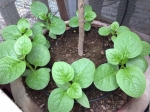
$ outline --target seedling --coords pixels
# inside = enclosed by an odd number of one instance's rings
[[[86,5],[84,8],[84,21],[85,19],[84,24],[84,29],[85,31],[89,31],[91,29],[91,25],[92,21],[96,18],[96,14],[93,10],[92,12],[92,7],[90,5]],[[76,16],[72,17],[69,21],[69,26],[75,28],[73,27],[78,27],[79,25],[79,20],[78,13],[78,9],[76,12]]]
[[[83,91],[82,92],[82,88],[86,88],[90,86],[92,83],[94,79],[95,70],[95,66],[93,62],[86,58],[82,58],[72,63],[71,65],[65,62],[55,62],[52,68],[52,76],[58,88],[54,89],[51,93],[48,100],[48,108],[50,112],[70,112],[73,107],[74,103],[74,99],[80,104],[85,107],[88,108],[90,108],[89,102],[87,97]]]

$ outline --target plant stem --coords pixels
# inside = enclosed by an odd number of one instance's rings
[[[83,55],[83,49],[84,35],[84,0],[78,0],[78,4],[79,16],[79,34],[78,47],[78,55],[81,56]]]
[[[26,62],[26,66],[29,67],[32,72],[34,72],[35,71],[29,63],[25,61]]]

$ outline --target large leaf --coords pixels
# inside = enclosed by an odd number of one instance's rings
[[[84,17],[86,21],[91,21],[95,19],[97,15],[96,14],[96,13],[92,11],[87,11],[89,12],[85,12]]]
[[[64,90],[68,90],[68,89],[70,85],[70,83],[60,84],[56,83],[57,87],[58,87]]]
[[[84,25],[84,29],[85,31],[89,31],[91,28],[91,22],[86,22]]]
[[[115,21],[116,22],[113,22],[110,26],[113,31],[119,30],[118,29],[119,27],[119,23]]]
[[[55,18],[55,20],[54,18],[50,25],[50,32],[57,35],[60,35],[64,33],[66,29],[66,26],[63,20],[59,18]]]
[[[3,29],[2,30],[2,37],[6,40],[12,39],[16,39],[20,37],[21,35],[21,34],[18,29],[16,25],[10,25],[8,26]]]
[[[82,97],[75,100],[79,103],[79,104],[83,106],[83,107],[90,108],[90,107],[89,101],[85,93],[83,91],[82,93]]]
[[[31,51],[27,56],[27,59],[29,63],[34,65],[37,66],[43,66],[47,65],[50,60],[50,54],[48,48],[43,45],[39,45],[41,44],[34,46]]]
[[[145,56],[149,55],[150,53],[150,44],[148,42],[144,41],[142,41],[142,51],[140,55]]]
[[[81,58],[83,59],[80,59],[72,63],[72,67],[73,67],[75,72],[75,76],[73,80],[73,82],[74,82],[78,83],[81,87],[82,88],[86,88],[91,85],[94,79],[95,70],[95,66],[93,62],[90,60],[86,58]]]
[[[143,71],[143,73],[147,70],[148,66],[148,62],[147,61],[144,57],[140,56],[137,57],[129,60],[126,64],[127,68],[129,66],[133,67],[131,66],[137,67]]]
[[[120,50],[123,54],[124,57],[129,58],[133,58],[139,55],[142,51],[142,43],[139,37],[134,33],[130,31],[127,31],[123,33],[118,36],[115,40],[114,44],[114,48]]]
[[[53,90],[50,95],[48,99],[48,110],[51,112],[70,112],[73,107],[74,101],[74,99],[70,98],[66,92],[66,91],[59,88],[58,88],[54,90]]]
[[[72,98],[81,98],[82,96],[82,90],[79,84],[78,84],[74,82],[69,88],[67,91],[67,94]]]
[[[92,11],[92,7],[89,5],[85,5],[84,8],[84,12]]]
[[[118,35],[124,32],[129,31],[131,30],[127,27],[125,26],[120,26],[117,30],[117,35]]]
[[[40,90],[44,88],[48,85],[50,78],[50,73],[49,75],[50,69],[48,68],[41,68],[33,72],[26,77],[26,81],[25,79],[27,85],[31,88],[35,90]]]
[[[72,17],[69,21],[69,26],[72,27],[78,27],[79,25],[78,17],[76,16]]]
[[[31,29],[33,33],[33,37],[37,34],[42,34],[43,33],[42,28],[39,24],[37,24],[33,25],[33,27]]]
[[[59,84],[64,84],[72,80],[74,76],[74,71],[72,67],[70,67],[72,66],[65,62],[55,62],[53,66],[52,67],[52,76],[55,82]]]
[[[111,33],[111,29],[108,27],[101,27],[100,29],[99,27],[98,33],[102,36],[107,36]]]
[[[46,43],[46,39],[44,35],[42,34],[36,34],[33,39],[33,43],[32,41],[33,46],[40,45],[38,44],[45,45]]]
[[[106,57],[109,63],[114,64],[112,65],[117,65],[122,61],[123,57],[122,52],[116,49],[109,49],[107,50],[106,51]]]
[[[17,54],[15,53],[14,46],[16,41],[14,40],[8,40],[6,41],[5,41],[1,43],[0,44],[0,58],[9,56],[10,58],[10,56],[16,58],[17,58]]]
[[[48,9],[46,5],[45,4],[41,2],[36,1],[32,3],[31,7],[31,11],[34,16],[38,18],[39,18],[39,17],[41,13],[46,14],[48,13]]]
[[[101,65],[97,68],[96,73],[94,79],[94,83],[96,87],[100,90],[105,91],[111,91],[116,89],[117,87],[118,89],[118,85],[116,81],[116,76],[117,72],[115,68],[113,68],[115,67],[107,63]]]
[[[17,55],[21,56],[25,57],[24,56],[30,52],[32,48],[32,44],[30,39],[26,36],[25,35],[23,36],[18,39],[17,40],[14,46],[15,51]]]
[[[131,66],[133,67],[128,67],[124,69],[120,69],[117,74],[116,76],[117,82],[120,88],[128,95],[132,97],[138,98],[139,97],[144,93],[146,86],[146,80],[143,73],[139,68],[135,67]]]
[[[14,57],[4,57],[0,59],[0,84],[7,84],[15,80],[20,77],[25,70],[26,66],[26,63],[23,61],[18,60],[13,58]]]
[[[22,33],[26,32],[27,29],[30,28],[30,24],[25,18],[21,18],[17,23],[17,27],[20,32]]]

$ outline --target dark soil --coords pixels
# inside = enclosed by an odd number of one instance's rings
[[[82,90],[85,92],[88,97],[90,101],[90,107],[92,108],[87,109],[83,107],[76,103],[75,103],[74,107],[71,112],[114,112],[123,106],[126,102],[130,100],[130,97],[129,97],[119,89],[109,93],[101,91],[95,88],[93,84],[87,89]],[[50,53],[51,51],[51,60],[49,64],[48,63],[48,67],[52,68],[51,67],[55,61],[64,61],[70,63],[70,64],[76,60],[77,60],[83,57],[78,56],[77,50],[78,40],[78,30],[72,29],[69,30],[65,32],[65,34],[60,36],[57,40],[53,40],[48,37],[51,44]],[[86,32],[85,36],[84,47],[84,56],[82,56],[88,58],[91,60],[95,63],[96,67],[100,65],[101,64],[106,62],[105,54],[105,50],[109,48],[113,47],[111,42],[110,37],[103,37],[98,34],[96,28],[93,28],[90,32]],[[50,93],[56,86],[52,80],[52,77],[50,83],[44,90],[38,91],[36,91],[31,89],[26,86],[25,86],[27,91],[29,95],[36,103],[38,105],[43,109],[43,112],[48,112],[47,105],[48,96],[47,93]],[[104,96],[104,98],[100,100],[94,101],[93,102],[93,98],[94,100],[101,97],[102,96]]]

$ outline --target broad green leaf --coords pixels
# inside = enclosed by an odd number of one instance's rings
[[[27,76],[33,72],[29,69],[27,69],[23,72],[22,76]]]
[[[34,46],[31,51],[27,56],[27,61],[31,64],[35,65],[36,66],[43,66],[47,65],[50,60],[50,54],[48,49],[46,49],[48,48],[43,45],[39,45],[41,44]]]
[[[6,40],[14,39],[18,39],[21,35],[21,34],[18,29],[16,25],[10,25],[8,26],[3,29],[2,30],[2,37]]]
[[[89,100],[88,99],[85,93],[83,91],[82,93],[82,97],[75,100],[79,103],[79,104],[86,108],[90,108]]]
[[[106,57],[109,63],[114,64],[112,65],[117,65],[122,61],[123,57],[122,52],[116,49],[109,49],[107,50],[106,51]]]
[[[94,79],[95,70],[95,66],[93,62],[90,60],[86,58],[83,58],[78,60],[74,62],[73,62],[71,66],[74,68],[75,74],[73,81],[74,82],[78,83],[81,87],[82,88],[86,88],[91,85]]]
[[[85,31],[89,31],[91,28],[91,22],[86,22],[84,25],[84,29]]]
[[[142,51],[140,55],[145,56],[149,55],[150,53],[150,44],[148,42],[144,41],[142,41]]]
[[[117,35],[118,35],[124,32],[129,31],[131,30],[127,27],[125,26],[120,26],[117,30]]]
[[[70,96],[72,98],[81,98],[82,96],[82,90],[79,84],[74,82],[69,88],[67,91],[68,96]]]
[[[148,66],[148,63],[146,59],[142,56],[139,56],[135,58],[129,60],[126,64],[127,67],[131,66],[132,67],[133,66],[138,68],[142,70],[143,72],[143,73],[147,70]]]
[[[39,25],[35,25],[37,24],[33,25],[32,29],[31,27],[33,33],[33,37],[37,34],[43,34],[42,27]]]
[[[66,26],[63,20],[59,18],[55,19],[51,22],[50,27],[50,32],[57,35],[60,35],[64,33],[66,29]]]
[[[41,13],[46,14],[48,13],[48,9],[46,5],[45,4],[41,2],[36,1],[32,3],[31,7],[31,11],[34,16],[38,18]]]
[[[110,91],[114,90],[118,88],[118,83],[117,85],[116,78],[117,70],[115,70],[114,66],[111,65],[107,63],[101,65],[96,69],[96,73],[94,77],[94,84],[99,90],[106,91]]]
[[[59,84],[64,84],[72,80],[74,76],[74,71],[72,67],[70,67],[72,66],[65,62],[55,62],[53,66],[52,67],[52,76],[55,82]]]
[[[34,26],[37,25],[41,27],[42,27],[46,26],[41,22],[37,21],[39,22],[34,23]]]
[[[54,90],[53,90],[50,95],[48,99],[48,110],[51,112],[70,112],[73,107],[74,101],[74,99],[70,98],[65,90],[63,90],[59,88],[58,88]]]
[[[46,43],[46,37],[42,34],[36,34],[33,38],[33,40],[32,45],[35,46],[41,44],[41,45],[45,45]]]
[[[84,8],[84,13],[90,11],[92,11],[92,7],[89,5],[85,5]]]
[[[126,32],[120,34],[115,40],[114,44],[114,48],[120,50],[123,54],[124,57],[129,58],[133,58],[139,55],[142,51],[142,43],[139,37],[134,33],[130,31],[126,31]]]
[[[116,22],[113,22],[110,26],[113,31],[119,30],[118,29],[119,27],[119,23],[115,21]]]
[[[17,26],[18,30],[22,33],[25,33],[27,29],[31,28],[30,27],[30,23],[24,18],[22,18],[17,22]]]
[[[33,35],[33,33],[31,29],[27,29],[25,33],[23,34],[29,37]]]
[[[101,27],[100,29],[99,27],[98,33],[102,36],[107,36],[111,33],[111,29],[108,27]]]
[[[146,80],[143,73],[142,72],[139,68],[135,67],[131,66],[133,67],[128,67],[124,69],[120,69],[117,74],[116,76],[117,82],[120,88],[128,95],[132,97],[138,98],[139,97],[144,93],[146,86]]]
[[[111,36],[111,40],[114,42],[116,41],[114,40],[118,37],[114,36]]]
[[[57,87],[58,87],[64,90],[68,90],[68,89],[70,85],[70,83],[60,84],[56,83]]]
[[[50,47],[50,43],[47,39],[46,42],[45,46],[49,49]]]
[[[72,27],[78,27],[79,25],[78,17],[76,16],[72,17],[69,21],[69,26]]]
[[[26,66],[26,63],[23,61],[18,60],[13,58],[14,57],[4,57],[0,59],[0,84],[7,84],[14,81],[15,80],[20,77],[25,70]]]
[[[54,39],[57,39],[57,36],[54,34],[50,32],[49,31],[49,36]]]
[[[21,56],[25,57],[24,56],[30,52],[32,48],[32,44],[30,39],[26,36],[24,36],[26,35],[22,36],[19,38],[17,40],[14,46],[15,51],[17,55]]]
[[[89,11],[84,13],[84,17],[86,21],[91,21],[95,19],[97,15],[96,14],[96,13],[92,11]]]
[[[0,45],[0,58],[5,57],[13,57],[17,59],[17,54],[15,53],[14,46],[16,41],[14,40],[6,40],[8,41],[1,42]]]
[[[45,13],[39,13],[39,18],[42,20],[46,20],[47,17]]]
[[[48,84],[50,79],[50,73],[49,75],[50,69],[48,68],[41,68],[33,72],[27,76],[25,82],[26,80],[26,83],[31,89],[38,90],[44,89]]]

